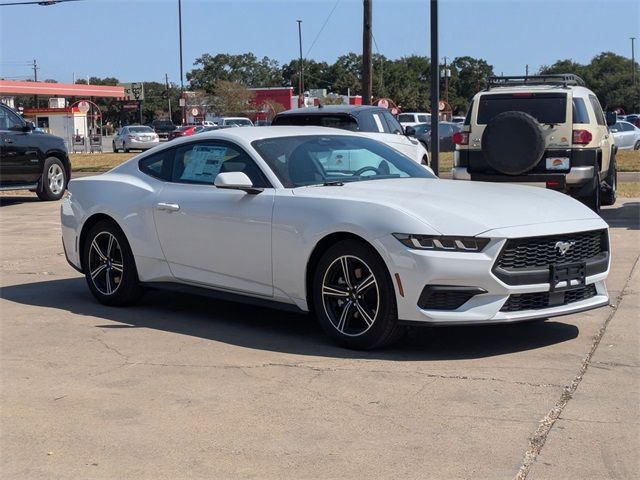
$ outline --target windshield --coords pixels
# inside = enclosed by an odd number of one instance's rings
[[[132,133],[153,133],[153,129],[149,127],[145,126],[142,126],[138,127],[129,127],[129,131]]]
[[[368,138],[334,135],[314,135],[263,139],[254,141],[252,145],[266,162],[284,186],[288,188],[330,183],[341,183],[394,178],[435,178],[429,171],[385,144]]]
[[[225,125],[230,125],[247,126],[251,126],[251,122],[249,120],[245,119],[226,119],[225,121]]]
[[[535,118],[542,124],[553,124],[564,123],[566,120],[566,113],[567,95],[563,93],[539,93],[520,92],[512,94],[497,94],[483,95],[480,99],[477,120],[477,125],[487,124],[498,114],[509,111],[518,111],[527,113]]]

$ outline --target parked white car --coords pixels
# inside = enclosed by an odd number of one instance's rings
[[[405,130],[388,109],[376,106],[330,105],[328,106],[300,108],[281,112],[274,117],[271,125],[278,126],[319,126],[344,129],[350,131],[357,131],[370,137],[384,142],[418,163],[429,166],[429,155],[425,147],[416,139],[405,134]]]
[[[609,128],[614,138],[614,141],[619,150],[640,150],[640,128],[639,128],[628,122],[624,121],[619,121]]]
[[[317,127],[229,128],[178,140],[136,157],[102,175],[71,180],[61,211],[64,250],[71,265],[85,274],[89,288],[98,301],[108,305],[127,305],[137,300],[146,287],[191,289],[197,292],[313,312],[329,336],[349,348],[369,349],[390,343],[399,336],[407,325],[507,323],[574,313],[609,305],[605,281],[609,271],[609,244],[607,224],[586,206],[558,192],[518,185],[441,180],[388,145],[356,133]]]
[[[424,112],[403,112],[398,115],[397,118],[399,122],[403,127],[412,126],[423,123],[431,123],[431,114]]]
[[[146,150],[154,147],[160,144],[159,135],[149,126],[134,125],[121,128],[112,141],[112,148],[114,152],[118,152],[121,150],[128,153],[131,150]]]

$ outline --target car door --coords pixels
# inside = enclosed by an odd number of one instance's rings
[[[252,158],[238,146],[229,142],[208,140],[190,143],[174,149],[172,182],[168,182],[157,196],[154,213],[157,232],[162,249],[173,275],[179,280],[236,292],[254,294],[269,297],[273,296],[271,253],[271,226],[274,197],[274,191]],[[260,194],[251,194],[243,191],[216,188],[213,183],[218,172],[241,171],[247,174],[255,186],[265,188]]]
[[[621,122],[622,130],[622,135],[624,144],[624,148],[629,149],[633,148],[635,141],[636,134],[634,126],[632,124],[625,122]]]
[[[37,139],[34,139],[34,132],[25,129],[26,123],[17,115],[8,108],[0,106],[0,139],[1,143],[0,160],[0,177],[3,184],[11,183],[18,184],[32,184],[39,181],[42,171],[42,156],[37,146]]]

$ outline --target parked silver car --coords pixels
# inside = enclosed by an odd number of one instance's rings
[[[627,121],[619,121],[611,126],[610,130],[614,138],[616,146],[621,150],[627,150],[631,149],[636,150],[640,150],[640,129]]]
[[[159,136],[151,127],[145,126],[127,126],[120,129],[118,133],[112,142],[112,147],[114,152],[118,152],[121,150],[128,153],[131,150],[146,150],[154,147],[159,144]]]

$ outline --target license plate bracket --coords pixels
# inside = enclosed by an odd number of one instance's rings
[[[576,263],[553,264],[550,267],[550,292],[558,292],[576,289],[586,285],[586,262],[574,262]]]

